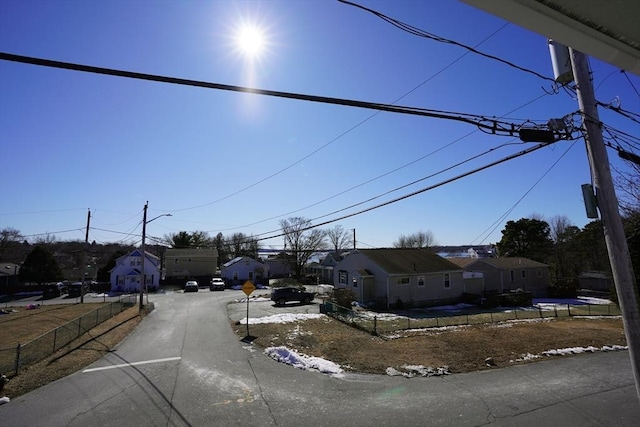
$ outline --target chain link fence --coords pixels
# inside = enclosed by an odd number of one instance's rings
[[[17,375],[22,367],[35,363],[49,356],[101,323],[120,313],[126,309],[135,305],[137,300],[135,296],[122,297],[119,301],[110,303],[71,321],[26,343],[9,348],[0,348],[0,373],[7,375]]]
[[[337,305],[331,302],[324,302],[320,307],[321,312],[374,335],[388,335],[398,331],[414,329],[494,323],[513,320],[540,319],[558,317],[583,316],[616,316],[621,314],[619,307],[613,304],[575,304],[556,305],[552,308],[532,307],[516,307],[499,310],[471,310],[463,311],[458,314],[436,313],[420,316],[416,310],[416,316],[411,316],[355,310]]]

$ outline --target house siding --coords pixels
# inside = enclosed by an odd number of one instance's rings
[[[268,284],[268,267],[264,264],[250,257],[239,257],[224,264],[221,270],[221,276],[229,286],[232,286],[242,284],[248,280],[250,280],[255,284]]]
[[[350,254],[334,268],[334,285],[351,290],[356,300],[366,305],[372,305],[382,308],[397,308],[427,306],[460,301],[464,290],[463,271],[454,265],[449,269],[438,271],[413,271],[389,273],[366,255],[366,251],[362,253],[357,251]],[[340,272],[346,273],[346,283],[340,284]],[[445,274],[449,275],[449,287],[445,287]],[[423,278],[424,285],[419,286],[419,278]],[[432,253],[424,256],[437,256]],[[407,283],[397,283],[403,280]]]
[[[530,292],[535,297],[543,297],[548,296],[549,286],[549,270],[547,265],[526,259],[504,258],[500,259],[480,259],[467,265],[464,269],[482,272],[484,276],[484,287],[485,293],[502,293],[520,290]]]
[[[141,251],[136,250],[117,259],[116,265],[110,272],[110,278],[111,290],[114,292],[139,292],[141,280]],[[160,273],[160,262],[159,258],[147,252],[145,258],[145,278],[146,286],[149,291],[154,291],[159,287]]]

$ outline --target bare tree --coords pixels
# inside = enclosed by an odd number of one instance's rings
[[[258,242],[255,239],[253,235],[246,235],[240,232],[232,234],[227,240],[228,246],[228,251],[236,257],[241,256],[248,256],[255,257],[259,248]]]
[[[16,228],[8,227],[0,230],[0,261],[4,261],[10,251],[13,247],[18,246],[23,237],[20,232]]]
[[[287,247],[286,251],[293,255],[294,264],[294,270],[296,277],[301,278],[304,267],[313,254],[327,249],[326,238],[326,233],[324,230],[313,228],[310,220],[302,217],[292,217],[280,221],[281,228],[285,237],[285,242]]]
[[[37,245],[43,245],[45,246],[53,244],[56,242],[56,236],[48,233],[44,234],[42,234],[37,236],[34,240],[34,244]]]
[[[326,235],[328,240],[331,247],[335,252],[339,252],[343,250],[347,249],[353,246],[353,239],[352,235],[349,231],[344,229],[341,225],[337,225],[334,227],[326,230]]]
[[[566,215],[556,215],[549,220],[550,230],[550,237],[556,244],[562,241],[563,236],[568,228],[573,225],[570,220]]]
[[[435,238],[434,234],[430,231],[424,231],[420,231],[409,235],[401,235],[398,239],[393,245],[397,248],[427,248],[435,245]]]

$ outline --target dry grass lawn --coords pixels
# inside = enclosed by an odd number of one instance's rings
[[[0,343],[3,348],[17,345],[19,343],[25,343],[34,339],[48,332],[65,323],[80,317],[88,313],[98,309],[109,304],[101,303],[85,303],[83,304],[72,304],[42,305],[38,308],[34,309],[27,309],[24,307],[11,307],[5,310],[10,312],[10,314],[0,315]]]
[[[255,337],[253,344],[263,348],[271,346],[285,346],[304,354],[325,358],[339,364],[347,371],[382,374],[389,366],[400,370],[403,365],[419,365],[436,368],[446,366],[454,373],[488,369],[484,359],[492,357],[498,367],[510,366],[527,353],[540,354],[544,351],[561,348],[614,345],[626,345],[621,318],[575,318],[495,325],[480,325],[460,328],[434,329],[401,334],[400,338],[388,339],[376,337],[328,317],[322,319],[283,324],[268,324],[250,325],[250,334]],[[13,398],[86,367],[112,349],[128,335],[141,320],[137,307],[132,307],[101,324],[52,356],[36,364],[22,369],[19,375],[11,379],[1,394]],[[95,309],[93,304],[80,304],[14,313],[0,316],[0,342],[4,344],[16,339],[21,341],[31,334],[38,336],[42,334],[41,328],[51,328],[81,315],[84,308]],[[239,338],[243,338],[246,332],[245,325],[234,325]]]
[[[273,346],[284,346],[303,354],[325,358],[341,365],[344,369],[359,372],[383,374],[389,366],[402,371],[402,365],[420,365],[433,368],[448,367],[451,373],[457,373],[488,369],[486,358],[492,358],[496,366],[503,367],[524,362],[523,357],[528,354],[540,355],[545,351],[576,347],[626,345],[621,318],[573,318],[551,319],[536,322],[508,323],[451,328],[436,328],[399,334],[399,338],[387,339],[373,336],[326,316],[322,319],[284,324],[264,324],[250,325],[249,334],[255,338],[254,344],[262,348]],[[239,336],[247,335],[244,325],[236,325],[236,331]]]
[[[35,364],[22,368],[18,376],[14,376],[4,388],[0,396],[5,395],[12,399],[48,383],[73,373],[89,365],[111,350],[129,334],[141,320],[145,312],[140,315],[138,307],[134,306],[118,314],[94,328],[58,351],[54,354]],[[0,316],[0,342],[4,348],[6,343],[16,339],[8,333],[11,331],[20,337],[19,341],[23,343],[31,336],[36,337],[45,332],[96,309],[103,304],[73,304],[57,306],[48,306],[46,310],[39,309],[31,310],[16,307],[17,313]],[[42,328],[49,328],[43,333]]]

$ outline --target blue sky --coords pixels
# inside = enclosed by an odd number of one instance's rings
[[[83,240],[87,209],[92,210],[90,241],[139,243],[143,205],[149,201],[149,218],[171,213],[148,224],[146,233],[153,238],[180,231],[269,236],[278,234],[280,219],[298,215],[319,223],[408,194],[532,146],[510,137],[487,135],[471,124],[333,105],[136,80],[0,61],[0,229],[13,227],[32,240],[45,232],[61,240]],[[548,81],[457,47],[408,34],[369,13],[336,1],[4,1],[0,2],[0,52],[224,84],[499,117],[516,124],[565,116],[579,109],[576,99],[562,89],[555,95]],[[583,140],[560,142],[457,181],[380,208],[327,225],[355,229],[359,247],[390,247],[400,235],[429,230],[441,245],[485,244],[499,242],[505,222],[535,215],[547,218],[564,214],[579,228],[587,223],[579,185],[591,182]],[[456,1],[363,1],[359,3],[430,33],[465,44],[552,78],[553,74],[546,38]],[[606,103],[618,97],[624,109],[640,112],[640,78],[591,57],[597,99]],[[260,27],[264,35],[265,51],[257,58],[248,58],[237,47],[234,34],[247,23]],[[639,125],[608,110],[600,108],[602,122],[638,137]],[[423,179],[488,150],[488,154],[427,179]],[[264,247],[281,248],[282,238],[261,241]],[[625,169],[615,152],[609,151],[612,166]],[[373,199],[352,209],[343,208]]]

